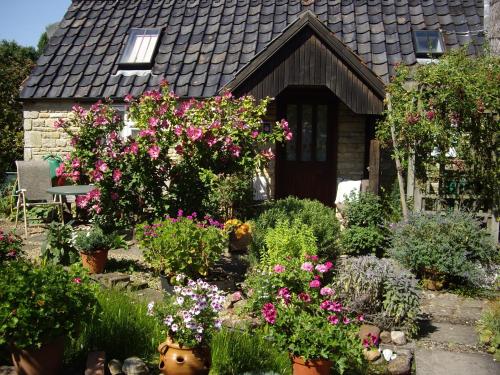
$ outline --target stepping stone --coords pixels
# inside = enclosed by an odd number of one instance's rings
[[[473,326],[445,323],[431,322],[425,328],[426,333],[422,336],[421,340],[429,340],[434,342],[462,344],[473,346],[478,345],[478,336]]]
[[[160,302],[164,299],[164,295],[165,294],[160,291],[154,289],[149,288],[143,289],[136,292],[135,293],[138,297],[148,303],[152,301],[156,302]]]
[[[476,353],[459,353],[433,349],[433,350],[422,349],[418,348],[416,352],[416,375],[495,375],[500,373],[500,363],[494,361],[491,355]]]

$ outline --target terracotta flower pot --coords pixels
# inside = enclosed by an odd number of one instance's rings
[[[89,253],[80,252],[82,263],[84,268],[88,269],[90,274],[96,274],[103,273],[107,260],[108,254],[108,250],[96,250]]]
[[[209,373],[210,363],[210,352],[208,348],[192,348],[182,347],[168,339],[159,345],[158,350],[160,353],[160,360],[159,369],[161,374],[170,375],[206,375]]]
[[[322,359],[310,360],[305,361],[302,357],[292,356],[292,363],[293,375],[330,375],[330,370],[333,364],[331,361]]]
[[[48,343],[44,344],[39,348],[22,349],[12,348],[12,360],[18,375],[55,375],[60,373],[62,367],[64,350],[64,337],[60,337]]]
[[[236,233],[231,233],[229,237],[230,241],[229,242],[229,250],[232,252],[242,252],[246,251],[252,240],[252,236],[250,232],[244,235],[240,238],[238,239],[235,234]]]

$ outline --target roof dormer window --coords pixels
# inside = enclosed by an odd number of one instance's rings
[[[154,28],[132,28],[129,33],[127,43],[123,54],[120,61],[120,65],[133,68],[142,67],[147,67],[148,68],[152,66],[160,37],[161,30]]]
[[[444,45],[443,40],[441,34],[438,30],[416,30],[413,34],[415,45],[415,50],[417,57],[421,57],[438,56],[444,54]]]

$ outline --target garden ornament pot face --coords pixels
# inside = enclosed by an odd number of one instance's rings
[[[108,254],[108,250],[98,250],[86,253],[80,252],[81,257],[82,261],[83,267],[89,270],[89,273],[94,274],[98,274],[103,273],[107,260]]]
[[[293,356],[292,361],[293,375],[329,375],[332,365],[333,365],[331,361],[322,359],[304,361],[302,357]]]
[[[167,341],[159,345],[158,349],[160,353],[160,360],[159,369],[161,374],[170,375],[206,375],[209,373],[210,363],[210,353],[208,348],[193,348],[181,347],[167,338]]]
[[[14,366],[18,375],[56,375],[60,373],[63,363],[64,345],[65,337],[60,337],[51,342],[44,344],[38,349],[12,349],[12,358]]]

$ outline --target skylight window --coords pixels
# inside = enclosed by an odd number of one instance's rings
[[[426,57],[440,55],[444,54],[444,45],[443,40],[439,31],[435,30],[418,30],[413,33],[415,45],[415,49],[417,57]]]
[[[154,55],[156,51],[160,35],[160,29],[131,29],[125,49],[120,62],[121,65],[129,65],[134,67],[139,66],[152,66]]]

